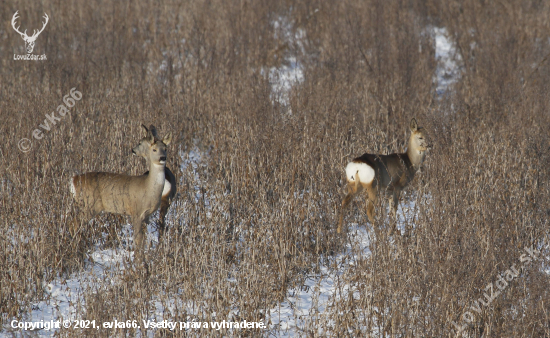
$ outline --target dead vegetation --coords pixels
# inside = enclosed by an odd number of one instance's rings
[[[74,173],[105,171],[137,175],[146,171],[143,162],[131,156],[131,147],[141,138],[140,124],[155,124],[161,131],[174,133],[167,164],[178,176],[178,195],[168,214],[166,239],[158,247],[149,243],[150,278],[140,279],[127,261],[111,272],[113,282],[100,283],[85,291],[79,314],[84,318],[98,321],[151,319],[157,303],[164,305],[164,320],[241,320],[270,322],[270,313],[292,290],[303,286],[306,277],[318,274],[322,268],[339,269],[339,281],[323,313],[312,313],[296,333],[302,336],[455,337],[452,321],[463,323],[461,315],[483,294],[485,287],[518,260],[524,247],[549,243],[549,90],[550,64],[543,60],[550,52],[547,2],[411,1],[268,1],[116,2],[71,0],[60,5],[54,2],[6,1],[0,8],[4,24],[0,29],[0,129],[5,141],[0,145],[0,294],[1,330],[8,330],[12,318],[24,319],[38,300],[47,299],[46,283],[90,269],[90,253],[97,249],[123,248],[120,219],[106,215],[79,229],[70,228],[75,214],[67,183]],[[413,115],[425,127],[434,146],[405,198],[417,201],[414,224],[408,224],[406,236],[389,238],[379,231],[389,224],[383,215],[372,228],[363,203],[353,203],[344,220],[366,226],[372,234],[368,252],[352,244],[349,258],[335,263],[335,257],[347,251],[351,239],[336,235],[337,211],[344,192],[343,166],[352,158],[365,152],[384,153],[403,151],[408,123]],[[550,337],[550,279],[541,260],[532,263],[466,327],[470,337]],[[445,27],[456,46],[462,75],[443,97],[436,95],[433,27]],[[288,105],[274,98],[268,74],[271,68],[286,65],[291,55],[303,66],[304,81],[292,87]],[[18,140],[31,135],[74,86],[84,97],[25,154],[18,149]],[[18,9],[22,28],[40,24],[44,11],[51,19],[37,40],[34,53],[48,55],[46,62],[14,61],[12,54],[25,54],[25,45],[8,21]],[[61,336],[99,335],[136,336],[135,330],[93,331],[59,330]],[[219,331],[228,336],[280,335],[284,332],[272,326],[266,331]],[[283,18],[289,23],[291,40],[275,33],[274,22]],[[200,163],[189,164],[190,153],[203,154]],[[219,333],[205,330],[185,333],[209,337]],[[157,336],[173,334],[159,329]]]

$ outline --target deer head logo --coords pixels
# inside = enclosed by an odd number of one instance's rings
[[[37,31],[38,30],[34,30],[34,34],[29,37],[26,33],[26,29],[23,33],[19,31],[19,27],[16,27],[16,21],[19,17],[18,16],[18,12],[17,10],[12,19],[12,26],[17,33],[19,33],[25,42],[26,49],[28,54],[32,53],[34,48],[35,42],[40,33],[43,31],[47,24],[49,20],[49,18],[47,14],[44,15],[45,21],[41,30]]]

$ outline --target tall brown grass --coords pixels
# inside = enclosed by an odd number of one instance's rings
[[[0,30],[0,132],[0,305],[5,333],[12,318],[24,319],[34,302],[47,298],[45,283],[90,269],[89,254],[97,248],[120,248],[121,219],[105,215],[75,230],[72,225],[76,216],[68,188],[69,177],[78,172],[104,171],[142,174],[146,165],[130,155],[131,148],[140,138],[140,123],[155,124],[162,133],[173,131],[175,139],[169,148],[168,163],[180,180],[179,194],[167,218],[166,241],[147,250],[151,275],[143,279],[129,265],[113,272],[113,279],[85,292],[80,314],[86,319],[102,321],[151,318],[155,301],[168,305],[163,319],[240,320],[269,322],[269,310],[285,299],[289,290],[302,286],[306,277],[317,273],[321,267],[334,268],[334,258],[345,251],[350,238],[336,236],[336,212],[344,192],[343,169],[347,160],[366,151],[385,153],[404,150],[408,120],[414,116],[429,132],[434,146],[420,175],[412,182],[408,198],[417,201],[415,220],[404,237],[377,235],[389,222],[384,216],[373,226],[367,223],[364,203],[354,203],[345,220],[362,224],[373,232],[369,256],[353,244],[354,265],[341,264],[339,284],[352,291],[332,297],[324,313],[316,313],[296,332],[303,336],[371,336],[428,337],[455,336],[452,326],[497,276],[517,261],[524,247],[549,242],[549,88],[550,64],[543,60],[550,53],[547,3],[526,1],[483,2],[473,1],[262,1],[117,2],[72,0],[67,2],[5,1],[0,8],[4,24]],[[539,260],[531,265],[466,328],[471,337],[550,337],[550,278]],[[460,54],[461,76],[442,98],[435,94],[434,73],[437,66],[430,27],[446,27]],[[285,64],[294,55],[303,67],[305,81],[293,85],[288,108],[273,100],[268,70]],[[83,99],[26,154],[18,150],[18,140],[28,137],[59,104],[73,86],[83,93]],[[38,39],[34,53],[47,55],[47,62],[13,61],[13,54],[24,54],[24,44],[8,21],[18,9],[22,28],[38,26],[44,11],[51,20]],[[280,335],[277,327],[262,331],[192,331],[192,335]],[[275,35],[273,22],[282,16],[291,23],[292,34],[302,32],[299,41]],[[135,330],[94,331],[60,330],[61,336],[102,335],[135,336]],[[182,166],[189,151],[196,149],[204,155],[202,166]],[[159,329],[159,336],[172,334]]]

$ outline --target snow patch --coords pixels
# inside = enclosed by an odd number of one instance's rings
[[[276,67],[271,67],[269,71],[268,78],[272,88],[272,99],[273,103],[278,103],[284,107],[290,106],[290,94],[293,86],[304,81],[303,67],[299,62],[296,55],[289,52],[286,47],[286,53],[282,53],[283,59],[280,66]],[[299,28],[294,34],[292,31],[293,26],[287,17],[280,16],[272,22],[275,38],[280,41],[281,46],[295,46],[303,52],[304,48],[302,42],[305,38],[305,31]]]
[[[291,337],[298,336],[304,332],[301,327],[306,327],[308,323],[321,320],[331,326],[335,321],[331,318],[326,318],[330,315],[327,311],[334,299],[339,299],[343,296],[348,297],[359,297],[359,290],[355,290],[352,286],[341,281],[340,277],[350,269],[355,269],[354,262],[371,255],[370,247],[372,230],[370,225],[361,225],[354,223],[348,227],[348,237],[349,241],[344,252],[331,259],[330,264],[323,264],[320,268],[320,273],[308,277],[301,288],[288,290],[286,299],[268,312],[270,328],[275,329],[280,337]],[[403,233],[406,227],[414,226],[414,219],[416,215],[416,201],[412,200],[406,203],[400,203],[397,213],[397,229]],[[323,337],[327,334],[320,325],[316,334]],[[422,198],[422,203],[429,203],[431,197],[427,196]],[[372,334],[378,334],[375,330]]]
[[[436,91],[439,96],[443,95],[448,89],[452,85],[460,79],[460,69],[459,64],[462,60],[461,54],[457,53],[455,44],[450,38],[446,28],[442,28],[434,27],[432,30],[432,35],[435,41],[435,57],[437,65],[434,81],[436,82]]]
[[[91,268],[85,271],[74,274],[68,278],[57,278],[50,283],[44,284],[45,294],[45,300],[39,301],[33,304],[30,312],[22,316],[18,321],[33,322],[41,322],[58,321],[61,323],[65,320],[74,320],[83,319],[86,314],[82,312],[85,306],[84,294],[91,290],[95,290],[97,285],[108,283],[113,284],[123,282],[116,279],[113,272],[124,269],[123,260],[132,258],[133,253],[123,249],[115,250],[111,249],[94,251],[90,256]],[[42,329],[33,331],[32,335],[40,337],[51,337],[59,329],[49,330]],[[6,325],[4,331],[0,331],[0,336],[9,332],[12,326]],[[17,337],[17,333],[21,333],[19,329],[13,329],[12,333]]]

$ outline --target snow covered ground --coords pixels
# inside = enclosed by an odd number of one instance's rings
[[[347,294],[352,291],[350,285],[341,282],[339,277],[348,269],[354,269],[353,262],[370,255],[370,247],[372,231],[370,224],[364,224],[352,223],[348,228],[347,236],[349,241],[344,252],[331,259],[330,269],[323,265],[319,274],[310,276],[302,287],[288,291],[286,299],[277,307],[270,310],[270,320],[274,328],[280,329],[281,337],[291,337],[300,336],[301,329],[313,318],[323,314],[332,298],[337,297],[341,294]],[[411,201],[405,204],[400,204],[398,211],[398,229],[403,232],[406,224],[410,225],[415,215],[415,201]],[[321,337],[324,332],[318,332]]]
[[[269,79],[272,86],[272,100],[279,103],[284,106],[289,106],[290,102],[290,92],[293,86],[297,83],[301,83],[304,78],[302,67],[297,60],[296,57],[288,57],[283,65],[277,68],[274,67],[270,69],[269,75]]]
[[[119,283],[113,272],[124,269],[123,261],[128,258],[132,259],[134,253],[122,248],[115,250],[97,250],[90,255],[90,259],[88,263],[88,269],[73,275],[68,278],[58,278],[48,284],[44,285],[46,290],[44,300],[33,303],[31,311],[18,321],[21,322],[43,322],[58,321],[62,323],[67,320],[72,324],[74,320],[81,320],[83,313],[82,309],[85,304],[84,295],[87,291],[95,290],[97,285],[113,283],[111,284]],[[50,330],[43,328],[35,330],[28,330],[24,333],[40,337],[51,337],[57,329]],[[11,322],[16,319],[11,319],[7,321],[8,325],[4,326],[4,331],[0,331],[0,336],[11,334],[21,334],[21,330],[17,329],[12,329]],[[127,236],[130,225],[126,225],[122,236]]]
[[[451,38],[446,28],[434,27],[430,27],[427,32],[433,37],[435,44],[435,58],[437,63],[437,67],[434,76],[434,81],[436,85],[436,92],[438,96],[443,96],[447,91],[450,86],[457,82],[460,77],[460,64],[462,60],[462,56],[457,52],[455,43]],[[286,55],[282,65],[278,67],[272,67],[269,71],[269,80],[272,86],[272,100],[287,108],[290,103],[290,94],[292,87],[304,81],[304,76],[303,67],[299,62],[295,55]],[[301,41],[305,38],[306,34],[302,29],[293,34],[291,25],[286,18],[281,17],[273,23],[276,33],[276,37],[280,37],[286,45],[297,46],[298,50],[303,50],[303,45]]]
[[[450,86],[460,79],[460,70],[459,63],[462,59],[460,54],[456,52],[455,44],[450,38],[446,28],[442,28],[434,27],[431,34],[433,35],[435,42],[435,56],[437,63],[436,73],[434,75],[434,80],[436,83],[436,93],[440,96],[444,95],[448,88]]]
[[[284,53],[284,59],[279,67],[272,67],[269,71],[268,76],[272,89],[272,101],[290,109],[290,94],[292,87],[296,84],[303,82],[304,78],[303,69],[296,56],[288,53]],[[294,46],[303,51],[302,41],[305,36],[305,32],[299,28],[296,33],[292,33],[292,25],[286,17],[280,17],[272,23],[275,33],[275,38],[280,40],[282,45],[290,46]]]
[[[310,276],[306,280],[305,284],[298,289],[288,290],[286,299],[277,307],[270,310],[270,320],[274,328],[280,330],[280,337],[290,337],[299,336],[302,327],[306,326],[314,315],[324,313],[331,298],[337,296],[337,290],[343,289],[345,293],[350,287],[346,285],[341,286],[338,282],[338,277],[343,273],[343,269],[350,268],[342,263],[343,258],[349,255],[352,249],[352,244],[348,244],[345,252],[338,255],[334,258],[334,262],[338,269],[330,269],[323,265],[319,274]],[[356,223],[349,227],[348,236],[357,243],[353,245],[358,245],[365,249],[363,255],[368,255],[370,252],[368,248],[370,241],[369,233],[365,226],[360,226]]]

